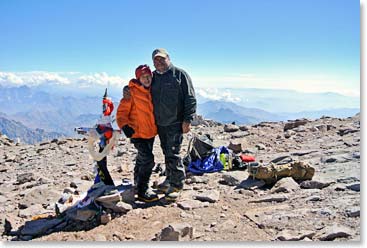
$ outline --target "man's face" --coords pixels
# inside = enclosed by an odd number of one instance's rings
[[[157,56],[155,57],[154,57],[153,61],[154,65],[157,70],[157,71],[161,72],[165,72],[168,68],[170,65],[170,61],[169,57],[165,57]]]

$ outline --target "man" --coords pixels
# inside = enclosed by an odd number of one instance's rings
[[[196,111],[196,101],[195,94],[191,79],[187,73],[183,70],[174,66],[171,62],[168,52],[165,49],[161,48],[153,51],[152,57],[154,65],[156,69],[153,73],[152,90],[152,95],[154,110],[154,115],[158,129],[158,133],[161,143],[161,147],[165,156],[166,172],[167,179],[157,188],[161,191],[165,193],[166,200],[171,201],[176,200],[183,187],[185,176],[185,170],[183,164],[182,159],[179,155],[183,137],[183,133],[189,133],[191,122]]]
[[[194,90],[191,79],[185,71],[177,67],[172,64],[168,53],[164,48],[154,49],[152,56],[153,62],[156,69],[153,73],[152,87],[151,89],[154,111],[154,115],[158,133],[160,140],[162,149],[165,156],[166,172],[166,179],[162,184],[158,185],[158,189],[161,193],[165,193],[165,199],[168,201],[175,201],[182,190],[185,178],[185,171],[182,159],[179,154],[183,138],[183,134],[190,131],[191,122],[196,111],[196,99]],[[124,97],[128,95],[124,88]]]

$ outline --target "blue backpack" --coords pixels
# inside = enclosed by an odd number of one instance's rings
[[[222,153],[229,154],[229,153],[228,149],[224,146],[220,146],[220,147],[212,149],[210,155],[204,158],[200,159],[196,159],[196,160],[191,162],[188,166],[188,171],[189,171],[195,174],[201,174],[206,173],[217,172],[223,170],[224,166],[220,160],[220,154]]]

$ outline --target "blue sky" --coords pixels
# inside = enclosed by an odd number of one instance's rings
[[[347,94],[358,95],[360,82],[360,2],[355,0],[235,0],[217,1],[213,0],[153,1],[144,0],[140,1],[81,1],[1,0],[0,5],[0,73],[20,73],[38,71],[60,73],[77,72],[84,75],[92,75],[102,73],[107,77],[121,78],[125,80],[131,78],[137,65],[145,63],[152,65],[151,52],[155,47],[164,47],[170,52],[173,63],[185,69],[191,75],[197,87],[236,87],[293,89],[310,92],[321,91],[331,91]]]

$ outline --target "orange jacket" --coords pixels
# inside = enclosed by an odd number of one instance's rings
[[[153,107],[151,94],[149,89],[144,88],[136,79],[132,79],[129,83],[129,87],[131,96],[130,99],[121,99],[117,111],[116,116],[116,120],[118,125],[120,129],[127,124],[135,130],[135,132],[131,138],[143,138],[148,139],[154,137],[157,133],[157,125],[156,127],[153,111]]]

